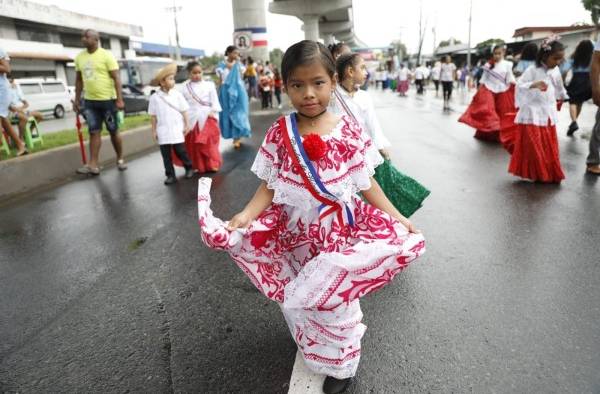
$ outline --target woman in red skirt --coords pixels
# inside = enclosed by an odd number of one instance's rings
[[[516,112],[514,104],[514,94],[515,78],[512,71],[513,63],[504,59],[505,45],[496,45],[493,49],[493,58],[483,66],[483,74],[480,81],[480,86],[466,112],[459,118],[459,122],[464,123],[476,129],[475,138],[491,141],[500,141],[499,131],[502,126],[507,127],[511,124],[510,114],[506,120],[502,118],[511,113],[513,117]]]
[[[192,129],[186,136],[185,142],[188,155],[192,162],[194,169],[201,173],[218,171],[222,165],[222,160],[219,148],[220,142],[220,133],[218,115],[221,109],[214,82],[202,80],[203,72],[201,65],[195,61],[190,61],[187,66],[189,78],[179,89],[190,106],[188,112]]]
[[[559,41],[559,36],[552,36],[544,40],[538,52],[535,66],[529,67],[519,79],[516,90],[516,104],[519,109],[515,119],[518,129],[508,171],[517,176],[535,181],[550,183],[558,183],[565,178],[560,162],[556,128],[556,123],[558,119],[558,111],[563,100],[568,98],[558,66],[564,57],[564,47]]]

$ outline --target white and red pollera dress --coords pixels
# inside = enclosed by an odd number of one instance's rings
[[[515,78],[512,71],[513,63],[509,61],[504,60],[495,63],[491,61],[487,63],[483,66],[483,74],[480,81],[480,86],[465,113],[459,118],[459,122],[464,123],[476,129],[474,137],[479,139],[498,142],[501,141],[502,137],[500,132],[501,128],[508,128],[516,112],[515,105]],[[510,150],[509,146],[511,142],[502,141],[506,148]],[[505,116],[512,113],[512,118],[509,116]]]
[[[563,102],[568,96],[558,67],[549,69],[543,65],[539,67],[530,66],[519,79],[516,91],[516,104],[518,111],[514,121],[517,127],[517,131],[514,140],[514,148],[512,153],[508,171],[517,176],[535,181],[547,183],[559,183],[565,178],[560,161],[556,125],[558,118],[558,110]],[[536,88],[531,90],[531,85],[538,81],[544,81],[548,87],[545,91]]]
[[[219,170],[222,164],[222,159],[220,151],[220,136],[219,121],[218,116],[222,109],[218,97],[214,83],[210,81],[188,81],[181,85],[179,89],[185,98],[189,105],[188,115],[191,128],[190,132],[185,136],[185,144],[188,155],[192,163],[194,169],[201,173]],[[173,161],[175,165],[183,166],[183,163],[173,154]]]
[[[319,138],[299,137],[294,114],[281,118],[270,127],[251,169],[274,192],[273,203],[245,230],[228,231],[224,222],[214,216],[210,208],[210,179],[200,179],[198,194],[199,220],[203,242],[211,248],[226,251],[257,288],[268,298],[279,303],[292,335],[308,367],[315,372],[343,379],[355,375],[361,354],[361,339],[366,331],[358,299],[385,286],[412,261],[426,251],[423,235],[410,233],[397,219],[361,200],[359,192],[370,188],[375,166],[382,162],[382,158],[366,133],[349,116],[343,116],[332,132]],[[316,138],[323,146],[317,156],[307,159],[304,154],[310,150],[305,142]]]

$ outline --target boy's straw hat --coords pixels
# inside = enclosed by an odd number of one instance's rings
[[[177,65],[176,63],[172,63],[160,69],[151,81],[150,84],[152,86],[159,86],[160,82],[165,78],[170,75],[175,75],[177,72]]]

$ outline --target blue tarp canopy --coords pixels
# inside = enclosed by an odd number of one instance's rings
[[[163,44],[152,43],[144,42],[137,42],[138,45],[134,45],[136,52],[150,53],[157,54],[163,54],[168,55],[175,52],[175,47]],[[205,51],[201,49],[197,49],[191,48],[181,47],[181,55],[188,57],[205,57]]]

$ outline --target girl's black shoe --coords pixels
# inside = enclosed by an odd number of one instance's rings
[[[352,382],[352,378],[340,379],[342,380],[329,376],[327,376],[324,382],[323,387],[323,392],[326,394],[336,394],[345,392]]]
[[[567,132],[567,136],[572,136],[579,128],[577,122],[573,121],[570,125]]]

